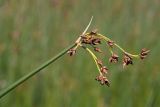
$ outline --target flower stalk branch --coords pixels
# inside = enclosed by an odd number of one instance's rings
[[[77,46],[69,51],[67,52],[71,55],[70,56],[74,55],[77,48],[78,47],[80,46],[86,50],[92,57],[95,62],[96,65],[99,72],[99,74],[96,78],[97,81],[102,85],[107,84],[105,85],[110,86],[110,84],[106,76],[107,72],[108,74],[108,69],[105,65],[104,67],[102,61],[98,59],[94,53],[92,52],[93,51],[86,46],[89,45],[97,52],[102,53],[102,51],[101,49],[97,47],[97,45],[101,45],[104,41],[108,46],[108,48],[111,54],[111,58],[110,56],[109,61],[111,63],[117,63],[119,61],[119,57],[113,50],[113,48],[117,48],[121,50],[124,55],[123,58],[122,62],[123,68],[128,65],[133,64],[133,58],[136,58],[143,59],[148,55],[149,51],[150,50],[145,49],[145,48],[141,50],[140,54],[132,54],[126,51],[120,46],[116,43],[106,36],[103,35],[99,33],[97,33],[97,30],[94,30],[88,33],[85,33],[85,32],[80,36],[76,42]]]
[[[84,46],[82,46],[85,50],[89,52],[89,53],[92,57],[95,62],[95,63],[100,74],[101,75],[103,74],[101,72],[97,61],[98,59],[94,53],[88,48]]]

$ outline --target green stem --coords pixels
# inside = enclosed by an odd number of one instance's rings
[[[24,76],[18,80],[14,83],[9,86],[5,89],[1,91],[0,95],[0,99],[6,95],[11,91],[20,85],[33,76],[48,66],[52,63],[59,59],[60,58],[66,53],[67,53],[67,51],[75,46],[77,44],[73,44],[71,45],[67,48],[66,48],[54,57],[49,60],[36,69],[29,73]]]
[[[115,46],[119,48],[122,52],[127,54],[128,55],[132,57],[139,58],[139,53],[138,55],[129,53],[124,50],[123,48],[118,45],[119,44],[114,43]],[[104,39],[107,43],[107,41],[111,41],[112,40],[107,37],[100,34],[97,35],[103,38],[101,39]],[[112,51],[111,52],[112,54]]]
[[[137,58],[139,58],[139,55],[131,54],[125,51],[125,50],[115,43],[115,47],[116,46],[124,53],[130,56]]]
[[[97,58],[95,54],[94,56],[94,54],[89,48],[82,46],[83,48],[89,52],[94,60],[98,70],[101,76],[102,74],[100,70],[99,66],[97,62],[98,58]]]
[[[67,48],[66,48],[54,57],[49,60],[36,69],[29,73],[24,76],[18,80],[14,83],[9,86],[5,89],[1,91],[0,95],[0,99],[14,89],[18,86],[20,85],[27,80],[42,70],[48,66],[52,63],[54,62],[61,57],[66,53],[67,53],[68,50],[76,46],[76,49],[79,45],[80,44],[82,43],[79,43],[81,39],[81,37],[79,37],[74,44],[71,45]],[[84,35],[88,29],[91,24],[93,17],[94,16],[92,16],[89,23],[83,32],[82,35]]]

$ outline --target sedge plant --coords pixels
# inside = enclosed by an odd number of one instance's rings
[[[117,48],[121,50],[124,55],[123,58],[122,62],[123,67],[124,67],[130,64],[133,64],[133,60],[134,58],[143,59],[146,57],[149,52],[150,51],[144,48],[143,48],[139,54],[132,54],[128,52],[125,50],[114,41],[109,38],[105,35],[103,35],[97,32],[97,30],[94,30],[88,33],[87,32],[87,31],[91,24],[93,17],[94,16],[92,16],[89,23],[83,32],[73,44],[66,48],[58,54],[52,58],[50,59],[39,67],[27,74],[9,86],[0,92],[0,99],[2,98],[14,89],[23,83],[27,80],[35,75],[39,72],[44,69],[67,53],[71,56],[75,55],[77,51],[77,50],[80,46],[82,48],[89,53],[89,55],[93,58],[93,62],[94,61],[98,71],[98,75],[95,79],[102,85],[105,85],[110,86],[110,83],[106,75],[108,75],[107,74],[109,70],[106,66],[104,66],[103,62],[95,55],[93,51],[101,53],[102,51],[99,47],[98,49],[98,45],[102,45],[103,43],[108,47],[110,54],[111,52],[111,57],[109,58],[109,62],[112,63],[116,63],[119,61],[119,57],[113,50],[113,48]],[[91,49],[87,46],[89,45],[94,49]]]

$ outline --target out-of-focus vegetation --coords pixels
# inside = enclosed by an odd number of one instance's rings
[[[158,0],[0,0],[0,91],[17,80],[59,52],[64,48],[73,43],[74,41],[87,25],[90,18],[93,14],[94,18],[91,28],[98,28],[102,34],[107,35],[128,51],[134,53],[139,53],[142,47],[146,47],[152,51],[149,56],[145,61],[134,60],[134,65],[123,69],[121,62],[117,64],[109,64],[108,61],[110,54],[106,47],[102,47],[105,51],[104,56],[101,57],[110,70],[109,78],[111,82],[111,86],[109,88],[105,86],[101,86],[94,79],[98,72],[91,57],[82,49],[79,49],[76,55],[72,57],[66,55],[55,63],[51,65],[40,73],[32,78],[3,98],[0,102],[0,107],[158,107],[160,104],[160,56],[159,58],[160,50],[160,1]]]

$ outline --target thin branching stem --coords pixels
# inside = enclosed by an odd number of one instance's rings
[[[101,75],[102,75],[101,71],[97,62],[98,58],[96,56],[89,48],[82,46],[85,50],[89,52],[89,53],[92,57],[94,60],[98,70]]]
[[[139,58],[139,54],[135,55],[137,54],[133,54],[126,52],[122,47],[121,48],[118,44],[114,43],[115,46],[119,48],[122,52],[130,56],[137,58]],[[110,41],[112,40],[107,37],[103,35],[99,34],[97,35],[99,36],[105,40],[106,41]],[[110,50],[112,54],[112,50],[110,48]]]

